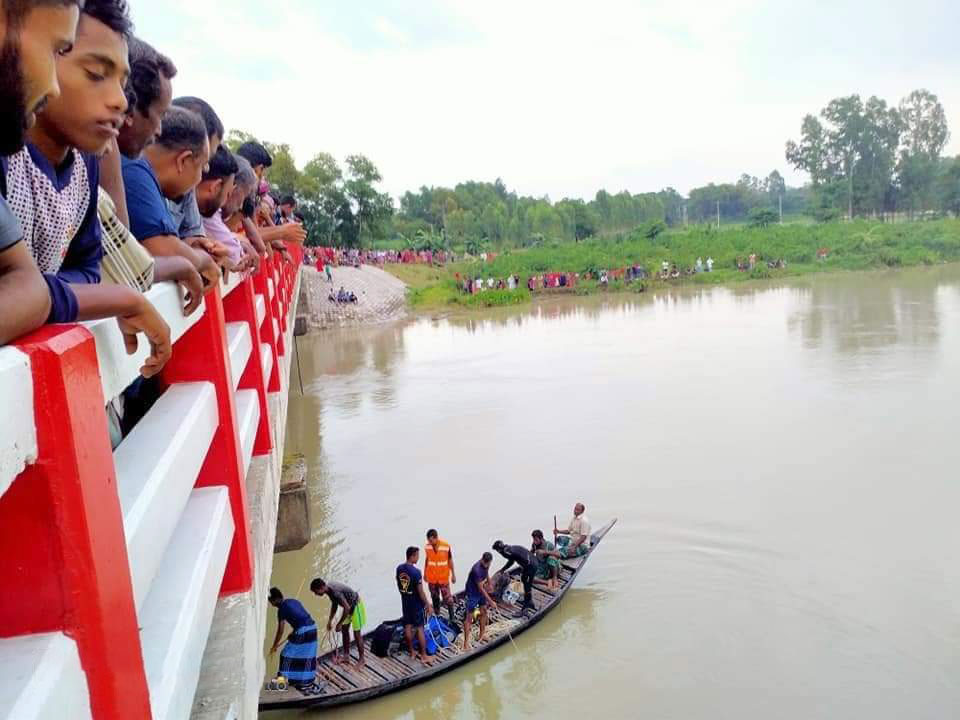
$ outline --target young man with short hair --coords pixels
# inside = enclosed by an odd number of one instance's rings
[[[419,559],[419,548],[412,546],[406,549],[406,561],[397,567],[395,577],[402,601],[404,632],[407,647],[411,657],[418,657],[423,664],[430,665],[433,661],[426,653],[425,635],[423,628],[428,616],[434,613],[422,585],[422,576],[417,567]],[[415,652],[413,644],[414,632],[418,643],[418,652]]]
[[[103,152],[117,136],[127,105],[124,89],[129,73],[126,42],[131,26],[124,0],[87,0],[77,26],[76,42],[70,52],[61,54],[56,63],[61,95],[51,100],[28,135],[28,146],[1,162],[7,183],[7,199],[20,221],[27,242],[47,282],[52,300],[49,322],[69,322],[116,316],[129,352],[135,352],[138,332],[146,333],[152,352],[140,372],[147,378],[157,374],[171,354],[169,326],[140,292],[122,285],[100,285],[101,237],[98,216],[98,166],[96,155]]]
[[[26,130],[36,122],[36,114],[48,100],[57,98],[60,93],[56,72],[56,61],[59,56],[70,51],[74,42],[79,13],[77,0],[30,0],[16,3],[4,2],[0,7],[0,106],[4,109],[0,116],[0,155],[19,152],[24,145]],[[47,284],[35,264],[19,223],[5,201],[6,188],[0,188],[0,303],[4,310],[0,318],[0,346],[44,324],[51,311],[51,299]]]
[[[238,167],[235,156],[224,146],[220,146],[212,156],[198,186],[194,192],[206,241],[213,246],[220,248],[215,256],[221,266],[230,271],[241,271],[246,268],[240,265],[244,255],[243,249],[238,239],[222,222],[221,209],[233,190]]]
[[[426,536],[427,543],[424,549],[425,554],[424,567],[424,577],[427,583],[434,608],[439,611],[441,600],[448,610],[451,626],[455,626],[454,604],[450,585],[456,583],[456,576],[451,547],[445,540],[440,539],[436,529],[429,529]]]
[[[297,204],[295,197],[291,195],[286,195],[280,200],[276,221],[277,225],[285,224],[294,222],[298,222],[295,216],[295,211]]]
[[[180,239],[177,229],[166,202],[168,198],[179,199],[198,185],[209,158],[209,142],[202,119],[193,112],[173,106],[166,113],[162,122],[162,130],[156,141],[145,149],[142,157],[134,159],[124,157],[122,161],[124,183],[130,220],[130,229],[140,242],[155,256],[179,255],[192,261],[210,286],[219,282],[221,274],[219,269],[205,253],[195,251]]]
[[[129,158],[138,158],[145,148],[154,142],[161,131],[163,117],[171,105],[173,97],[172,81],[177,73],[177,68],[170,59],[139,38],[133,37],[129,41],[130,84],[134,97],[132,111],[121,129],[118,141],[121,152]]]
[[[266,225],[259,228],[259,234],[263,241],[273,249],[282,253],[287,253],[284,242],[292,242],[302,244],[306,238],[306,232],[299,223],[290,223],[283,225],[273,225],[272,211],[265,216]],[[249,161],[259,181],[263,179],[265,173],[274,163],[268,150],[258,142],[248,141],[240,146],[237,150],[237,154]]]
[[[199,209],[195,191],[191,190],[179,200],[168,199],[168,206],[181,239],[195,249],[208,253],[218,264],[222,264],[228,249],[206,237],[202,214]],[[210,147],[210,159],[214,158],[222,143],[225,131],[221,119],[208,102],[196,97],[186,96],[173,99],[173,105],[193,112],[200,116],[206,128]]]
[[[229,232],[238,240],[243,251],[241,262],[242,270],[251,269],[255,272],[259,270],[261,259],[266,257],[267,251],[260,237],[255,224],[244,212],[246,201],[254,191],[257,183],[255,174],[248,161],[238,155],[233,155],[238,167],[234,180],[233,190],[228,194],[221,210],[211,218],[205,220],[204,224],[205,230],[212,239],[220,240],[219,233]]]
[[[354,629],[354,638],[358,653],[358,669],[365,665],[364,647],[362,630],[366,622],[366,614],[365,607],[358,593],[342,583],[328,582],[318,577],[311,581],[310,589],[317,596],[327,596],[331,603],[331,607],[326,630],[332,631],[337,610],[341,608],[341,616],[336,625],[336,631],[342,632],[342,657],[338,658],[334,654],[334,661],[350,665],[350,628]]]
[[[488,617],[488,607],[500,607],[490,594],[489,571],[493,558],[491,552],[484,552],[480,560],[472,566],[466,584],[466,602],[463,629],[464,640],[463,645],[463,651],[470,650],[470,638],[474,612],[479,610],[479,630],[478,643],[483,641],[486,629]]]

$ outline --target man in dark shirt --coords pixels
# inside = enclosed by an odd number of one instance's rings
[[[317,651],[318,647],[316,624],[308,612],[298,600],[284,597],[280,590],[276,587],[269,589],[268,602],[277,609],[277,630],[269,655],[274,655],[279,648],[286,624],[290,624],[292,630],[281,653],[279,672],[293,685],[300,688],[308,688],[313,686],[316,680]]]
[[[492,563],[493,557],[491,553],[485,552],[482,556],[481,560],[474,564],[470,571],[466,584],[466,605],[463,629],[464,637],[463,651],[467,651],[470,647],[471,628],[473,619],[474,611],[479,609],[479,631],[478,642],[483,642],[487,623],[487,608],[500,606],[490,595],[489,580],[489,569]]]
[[[363,638],[362,631],[366,621],[366,613],[364,605],[357,592],[344,584],[331,581],[327,582],[321,578],[315,578],[310,585],[311,592],[319,596],[326,595],[330,601],[331,607],[327,625],[327,631],[333,630],[334,625],[333,621],[338,608],[342,610],[340,619],[336,624],[336,629],[342,633],[343,643],[342,662],[350,665],[350,627],[354,628],[354,637],[358,653],[358,667],[363,667],[365,663]],[[333,662],[338,662],[336,655]]]
[[[0,154],[6,155],[20,151],[24,144],[26,130],[35,123],[36,114],[46,101],[59,95],[56,71],[56,57],[72,48],[80,12],[76,0],[51,3],[34,0],[14,4],[4,3],[0,12],[0,108]],[[50,314],[51,298],[47,286],[32,257],[30,249],[24,241],[20,224],[6,203],[6,187],[0,187],[0,303],[4,310],[0,317],[0,346],[42,325]]]
[[[131,229],[135,237],[155,256],[181,256],[191,261],[210,287],[219,282],[222,273],[206,252],[198,251],[181,241],[178,228],[167,205],[167,199],[179,199],[198,185],[209,158],[209,142],[203,121],[197,114],[183,108],[172,106],[163,117],[161,132],[156,141],[147,147],[141,157],[134,159],[123,157],[122,169]]]
[[[422,585],[422,576],[417,566],[419,559],[419,548],[412,546],[406,549],[406,562],[396,568],[396,580],[398,589],[401,595],[403,612],[404,634],[409,653],[413,657],[418,657],[423,664],[430,665],[433,661],[426,653],[425,635],[423,629],[426,619],[433,611]],[[419,654],[413,650],[413,633],[416,632]]]
[[[499,540],[493,545],[493,549],[506,559],[507,563],[500,570],[498,574],[506,573],[515,563],[521,567],[521,576],[524,592],[523,610],[535,610],[532,596],[533,580],[539,567],[536,557],[523,546],[513,545],[506,545]]]

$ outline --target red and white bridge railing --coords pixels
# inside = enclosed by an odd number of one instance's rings
[[[162,396],[118,448],[112,452],[104,407],[135,380],[146,353],[144,340],[136,355],[127,356],[115,320],[45,327],[0,350],[0,397],[5,408],[0,418],[0,719],[83,718],[130,720],[190,717],[200,666],[218,597],[252,590],[253,564],[245,480],[252,456],[270,453],[273,446],[267,404],[267,393],[280,391],[281,358],[303,250],[291,246],[294,264],[272,259],[252,278],[232,280],[208,292],[200,310],[183,318],[180,290],[166,282],[147,293],[170,325],[175,342],[173,356],[161,375]]]

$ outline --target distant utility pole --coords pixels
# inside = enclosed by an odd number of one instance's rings
[[[685,203],[683,206],[683,222],[685,229],[688,225],[688,221],[687,206]]]
[[[780,225],[783,225],[783,197],[781,193],[779,196],[779,207]]]
[[[720,203],[718,200],[716,204],[717,210],[717,228],[719,231],[720,227]]]

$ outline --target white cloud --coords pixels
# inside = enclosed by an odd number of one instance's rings
[[[184,22],[140,26],[145,38],[173,57],[181,69],[175,92],[205,96],[218,108],[227,124],[293,147],[301,164],[322,149],[342,158],[351,152],[364,152],[380,166],[389,192],[500,176],[523,194],[590,196],[599,188],[639,192],[671,185],[683,191],[704,182],[734,180],[742,171],[760,175],[778,167],[790,180],[802,180],[785,166],[784,141],[797,134],[803,114],[816,111],[832,96],[854,92],[875,93],[894,101],[914,87],[927,86],[940,93],[948,108],[957,106],[949,77],[951,66],[926,63],[923,75],[907,66],[894,73],[878,59],[876,76],[866,76],[843,47],[809,60],[810,78],[797,67],[806,39],[792,35],[758,0],[728,0],[723,2],[595,0],[591,3],[535,0],[436,0],[469,42],[422,42],[399,15],[382,12],[357,21],[370,27],[323,25],[311,2],[296,1],[265,19],[227,0],[177,0],[164,8],[164,17],[182,17]],[[355,41],[366,30],[368,42]]]

